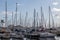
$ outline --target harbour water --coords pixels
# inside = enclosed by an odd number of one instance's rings
[[[55,37],[56,40],[60,40],[60,37]],[[26,40],[26,38],[22,39],[25,40]],[[11,38],[10,40],[12,40]],[[28,38],[27,40],[29,40]],[[1,39],[0,38],[0,40],[1,40]],[[49,40],[49,39],[48,38],[48,40]]]
[[[55,39],[58,40],[60,40],[60,35],[58,38],[56,35]],[[23,39],[26,40],[26,38]],[[28,40],[28,39],[27,38],[27,40]]]
[[[60,40],[60,37],[55,37],[56,40]]]
[[[60,40],[60,37],[55,36],[57,37],[55,37],[56,40]],[[26,38],[23,39],[26,40]]]
[[[57,37],[55,37],[56,40],[60,40],[60,37],[55,36]],[[26,38],[23,39],[26,40]],[[48,38],[48,40],[49,40],[49,39]]]

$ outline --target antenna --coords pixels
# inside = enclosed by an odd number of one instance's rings
[[[7,27],[7,0],[5,2],[5,27]]]

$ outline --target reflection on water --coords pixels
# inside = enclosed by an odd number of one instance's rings
[[[60,40],[60,37],[55,37],[56,40]],[[9,40],[14,40],[12,38]],[[26,38],[22,39],[25,40],[26,40]],[[29,40],[28,38],[27,40]],[[1,39],[0,38],[0,40],[1,40]],[[19,40],[19,39],[18,38],[18,40]],[[48,38],[48,40],[49,40],[49,39]]]
[[[22,39],[25,40],[26,40],[26,38]]]
[[[56,40],[60,40],[60,37],[55,37]]]
[[[55,36],[57,37],[55,37],[56,40],[60,40],[60,37]],[[26,40],[26,38],[23,39]],[[28,38],[28,40],[29,40],[29,39]],[[45,39],[44,38],[44,40],[45,40]],[[49,39],[48,38],[48,40],[49,40]]]
[[[12,40],[12,39],[13,38],[9,39]]]

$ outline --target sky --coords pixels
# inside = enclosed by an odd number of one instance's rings
[[[11,19],[12,11],[15,15],[16,5],[17,2],[18,4],[18,22],[19,22],[19,16],[21,12],[22,18],[22,22],[24,22],[25,17],[27,11],[28,13],[28,18],[27,16],[28,20],[29,21],[27,21],[29,25],[32,25],[33,19],[34,8],[35,10],[36,8],[36,12],[38,12],[38,16],[40,17],[38,17],[40,21],[41,8],[41,5],[43,10],[45,20],[48,25],[48,19],[49,15],[48,17],[49,13],[49,9],[48,9],[50,5],[51,9],[51,12],[53,16],[55,24],[56,26],[56,24],[60,26],[60,21],[59,23],[60,17],[60,7],[59,3],[60,5],[60,0],[7,0],[7,9],[8,11],[7,10],[8,16],[8,21],[10,24],[12,17]],[[5,2],[6,0],[0,0],[0,20],[3,19],[4,19],[5,15]],[[18,24],[19,24],[19,23],[18,23]]]

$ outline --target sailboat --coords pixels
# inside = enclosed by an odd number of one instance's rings
[[[35,16],[36,10],[34,8],[34,27],[33,25],[34,31],[33,32],[26,34],[25,35],[26,38],[32,40],[55,40],[54,36],[55,38],[55,34],[54,34],[47,32],[43,32],[39,31],[41,32],[36,31],[36,27],[35,24],[36,26],[35,22],[36,24],[35,20]],[[41,8],[42,10],[42,7]],[[43,26],[43,25],[42,24],[42,26]]]

